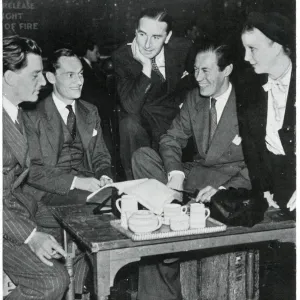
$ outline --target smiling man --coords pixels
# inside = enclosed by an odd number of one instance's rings
[[[131,163],[132,153],[140,147],[147,146],[157,149],[160,137],[169,127],[173,119],[179,110],[179,105],[182,101],[181,96],[188,87],[189,82],[188,78],[184,77],[186,69],[186,59],[191,43],[185,40],[172,38],[172,18],[163,10],[151,8],[147,9],[140,14],[137,24],[134,41],[123,46],[115,52],[113,57],[117,76],[117,86],[122,108],[123,109],[120,124],[121,161],[126,173],[127,179],[132,179],[132,174]]]
[[[138,149],[133,155],[132,161],[134,178],[154,178],[166,184],[171,188],[179,190],[188,189],[200,189],[195,201],[209,202],[219,189],[238,188],[250,189],[251,186],[243,156],[237,118],[235,90],[229,79],[233,68],[231,52],[228,46],[209,43],[203,43],[198,50],[195,62],[195,78],[199,86],[188,93],[180,112],[173,121],[169,130],[161,137],[159,150],[160,155],[148,147]],[[180,292],[179,271],[179,262],[168,264],[162,264],[140,267],[139,293],[143,291],[147,296],[139,297],[139,299],[154,299],[177,300],[182,299]],[[197,151],[193,161],[182,163],[182,151],[190,137],[193,137]]]
[[[24,116],[25,125],[28,139],[31,167],[28,177],[28,183],[37,189],[43,191],[44,195],[41,200],[47,205],[84,204],[88,195],[111,181],[110,156],[103,139],[99,116],[95,106],[80,99],[83,82],[83,73],[81,61],[70,49],[60,49],[55,52],[49,61],[50,69],[46,74],[47,79],[53,86],[53,93],[44,100],[39,102],[35,110],[29,111]]]
[[[291,217],[295,217],[296,197],[296,166],[295,143],[296,119],[296,76],[294,56],[294,40],[293,27],[287,18],[277,13],[270,13],[264,14],[253,12],[249,16],[241,36],[245,51],[245,60],[250,63],[256,75],[247,77],[241,89],[241,97],[244,101],[240,116],[242,126],[243,146],[246,161],[254,190],[258,196],[264,193],[270,205],[281,208],[283,212]]]

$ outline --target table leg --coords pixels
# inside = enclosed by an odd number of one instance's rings
[[[94,280],[95,292],[97,299],[98,300],[107,300],[109,295],[110,295],[110,252],[108,251],[103,251],[93,254],[93,272]]]

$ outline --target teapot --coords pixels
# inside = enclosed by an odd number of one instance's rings
[[[161,217],[156,215],[152,212],[147,210],[138,210],[132,214],[128,220],[128,226],[130,230],[138,234],[147,233],[154,231],[160,228],[162,224],[162,219]]]

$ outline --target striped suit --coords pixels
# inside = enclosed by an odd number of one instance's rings
[[[30,250],[29,245],[23,244],[35,227],[39,229],[44,224],[53,225],[57,224],[47,209],[37,202],[33,196],[36,191],[32,190],[28,185],[24,184],[28,173],[28,166],[27,145],[26,140],[22,133],[18,130],[5,110],[3,110],[3,269],[10,277],[17,287],[8,295],[7,299],[20,299],[24,300],[28,299],[53,300],[61,299],[69,283],[69,277],[64,265],[60,262],[54,259],[52,267],[46,265]]]

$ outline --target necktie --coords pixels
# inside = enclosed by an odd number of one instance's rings
[[[285,85],[281,82],[278,80],[274,80],[270,78],[269,79],[268,81],[263,87],[266,92],[270,91],[273,99],[273,105],[275,113],[275,117],[277,121],[280,121],[280,113],[279,109],[284,108],[285,108],[286,104],[287,85]]]
[[[217,127],[217,113],[215,105],[216,104],[216,100],[215,98],[211,98],[210,118],[210,126],[209,143],[209,147],[211,143],[216,129]]]
[[[73,105],[67,105],[66,107],[69,111],[68,117],[67,120],[67,127],[73,139],[76,137],[76,117],[73,111],[72,106]]]
[[[165,79],[163,75],[160,71],[155,61],[155,57],[151,59],[152,70],[159,76],[161,82],[164,82],[165,80]]]

